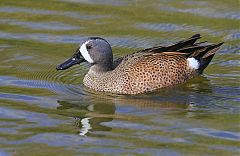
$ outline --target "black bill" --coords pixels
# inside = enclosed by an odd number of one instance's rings
[[[79,50],[79,48],[78,48],[71,58],[70,58],[63,63],[57,66],[56,69],[59,70],[63,70],[67,69],[72,66],[78,64],[79,64],[85,61],[85,60],[81,54]]]

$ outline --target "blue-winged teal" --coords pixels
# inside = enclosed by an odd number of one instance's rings
[[[57,70],[63,70],[80,63],[86,61],[91,64],[91,66],[83,81],[84,85],[94,90],[122,94],[135,94],[149,92],[160,88],[173,86],[182,83],[195,76],[200,75],[210,62],[216,52],[223,43],[208,45],[200,43],[194,43],[200,38],[200,34],[196,34],[188,39],[184,40],[172,45],[166,46],[158,46],[138,51],[134,53],[119,58],[114,61],[111,47],[109,43],[104,39],[97,37],[88,38],[77,50],[70,59],[57,66]]]

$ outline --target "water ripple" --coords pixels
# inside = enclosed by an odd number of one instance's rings
[[[68,25],[60,22],[52,22],[54,21],[48,22],[30,22],[14,20],[4,19],[0,19],[0,24],[2,23],[7,24],[20,26],[32,29],[45,30],[63,30],[61,31],[66,30],[76,30],[80,29],[80,27]]]
[[[160,9],[166,11],[175,12],[188,13],[202,16],[206,17],[217,18],[225,18],[239,20],[240,18],[240,13],[238,12],[221,12],[215,9],[211,8],[196,8],[182,9],[170,6],[163,5],[165,6],[160,6]]]
[[[209,2],[203,1],[192,1],[186,0],[182,2],[183,4],[190,5],[204,6],[210,5],[209,4]]]
[[[0,38],[4,39],[8,39],[27,40],[33,40],[42,42],[53,43],[78,43],[86,39],[87,38],[80,35],[54,35],[46,34],[34,33],[28,34],[24,33],[9,33],[1,31],[0,32]],[[127,36],[125,37],[105,37],[110,43],[113,46],[117,47],[136,48],[145,48],[153,45],[160,42],[152,39],[146,38],[140,38]]]
[[[28,122],[30,123],[34,123],[35,126],[54,126],[59,124],[64,123],[64,120],[62,118],[61,120],[52,118],[47,115],[48,114],[39,113],[28,111],[23,110],[11,109],[3,107],[0,107],[0,110],[1,118],[12,119],[23,119]],[[30,125],[28,126],[32,126],[34,125]]]
[[[119,6],[124,6],[129,3],[126,2],[128,1],[124,1],[108,0],[97,0],[99,1],[93,0],[58,0],[61,1],[70,2],[79,3],[83,3],[92,4],[96,5],[96,4],[100,5],[104,5]]]
[[[7,152],[3,151],[2,150],[1,148],[0,152],[0,156],[10,156],[11,154]]]
[[[90,20],[102,18],[107,18],[111,16],[106,15],[92,15],[80,13],[76,12],[64,11],[59,12],[61,11],[46,10],[40,9],[35,9],[20,7],[1,7],[0,10],[0,12],[7,13],[16,13],[21,12],[30,14],[43,15],[50,15],[65,16],[73,18],[88,20]]]
[[[240,40],[240,32],[239,31],[237,32],[233,32],[229,34],[224,37],[224,40],[229,41]]]
[[[218,32],[214,30],[211,30],[202,26],[198,26],[186,25],[187,24],[180,25],[169,23],[161,23],[157,24],[149,23],[140,23],[139,25],[138,23],[136,27],[140,28],[149,29],[147,30],[161,31],[165,32],[182,31],[190,31],[196,33],[207,33],[212,35],[215,36],[223,35],[225,33],[223,32]]]
[[[54,93],[63,94],[61,95],[67,94],[68,96],[73,95],[78,95],[79,98],[83,93],[82,94],[82,89],[80,87],[71,85],[63,84],[55,82],[56,83],[42,80],[33,80],[29,79],[29,80],[20,79],[12,77],[6,77],[2,76],[0,77],[1,83],[0,81],[0,86],[14,86],[26,88],[41,88],[46,89]],[[5,95],[8,96],[14,96],[12,95]],[[38,101],[39,101],[39,99],[35,99]],[[21,97],[20,95],[19,97]]]
[[[212,129],[198,128],[192,128],[188,130],[196,134],[207,136],[219,138],[223,139],[232,140],[239,141],[240,137],[240,133],[225,131]]]

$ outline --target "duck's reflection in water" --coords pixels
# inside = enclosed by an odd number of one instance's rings
[[[156,111],[162,112],[162,110],[181,110],[185,112],[184,116],[192,116],[192,112],[196,108],[195,103],[199,103],[196,98],[196,94],[207,94],[212,92],[210,83],[205,77],[200,77],[195,79],[189,83],[173,88],[163,90],[153,93],[149,94],[132,96],[107,94],[105,93],[95,93],[87,92],[83,98],[67,96],[66,98],[62,97],[58,100],[59,106],[57,109],[66,110],[73,112],[71,117],[75,119],[74,125],[79,129],[79,135],[83,136],[88,135],[96,135],[95,131],[96,132],[101,131],[111,131],[113,128],[103,123],[111,122],[115,119],[120,120],[130,120],[138,117],[139,113],[143,113],[145,110]],[[130,107],[135,110],[129,112]],[[200,86],[199,81],[202,81]]]

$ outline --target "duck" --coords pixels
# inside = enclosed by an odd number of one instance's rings
[[[83,41],[71,57],[56,67],[57,70],[65,70],[74,65],[86,62],[90,64],[90,68],[83,80],[83,84],[88,88],[95,91],[112,93],[117,94],[126,94],[130,95],[141,94],[155,91],[163,88],[172,87],[184,83],[190,79],[203,73],[203,71],[209,64],[216,53],[220,48],[223,42],[216,44],[210,44],[205,41],[203,42],[196,42],[201,38],[201,34],[195,34],[189,38],[170,45],[164,46],[160,45],[140,50],[113,60],[113,56],[112,49],[108,41],[100,37],[90,37]]]

